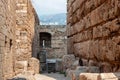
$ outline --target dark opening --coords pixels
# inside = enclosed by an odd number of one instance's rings
[[[12,39],[10,39],[10,50],[12,46]]]
[[[7,36],[5,36],[5,46],[6,48],[7,40]]]
[[[40,46],[41,48],[45,47],[46,48],[50,48],[51,46],[51,34],[50,33],[42,32],[40,34]]]

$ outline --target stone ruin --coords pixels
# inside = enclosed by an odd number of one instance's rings
[[[120,78],[120,72],[119,74],[120,68],[120,34],[120,1],[118,0],[67,0],[67,34],[67,52],[62,58],[62,70],[66,72],[68,79],[69,80],[119,80]],[[39,38],[39,29],[41,30],[39,27],[39,21],[36,13],[32,5],[30,0],[0,0],[0,80],[31,80],[35,80],[33,76],[39,73],[40,67],[40,62],[37,58],[37,54],[39,50],[40,47],[38,43],[40,43]],[[59,70],[61,67],[57,66]],[[61,57],[61,54],[57,56]],[[57,64],[60,64],[59,60]]]
[[[34,49],[33,56],[37,57],[37,54],[44,49],[46,49],[48,53],[47,57],[48,59],[55,58],[62,58],[66,53],[67,55],[67,47],[66,49],[67,45],[66,46],[67,42],[66,29],[66,26],[64,25],[39,25],[37,31],[38,36],[37,37],[38,41],[37,39],[35,43],[39,45],[37,46],[35,46],[33,47],[38,49],[37,51],[35,50]],[[44,42],[44,47],[43,44],[43,40]]]
[[[39,25],[38,27],[37,25],[37,29],[36,31],[38,35],[36,37],[37,40],[35,40],[37,41],[33,43],[37,44],[32,47],[34,47],[33,56],[39,59],[40,60],[40,64],[41,68],[40,72],[52,72],[61,71],[62,69],[62,58],[66,53],[67,55],[67,44],[66,46],[67,42],[66,31],[66,26],[64,25]],[[53,69],[51,69],[52,66]],[[50,70],[49,68],[50,67]]]

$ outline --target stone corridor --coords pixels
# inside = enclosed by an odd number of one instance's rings
[[[40,21],[36,12],[32,4],[31,0],[0,0],[0,80],[120,80],[120,0],[67,0],[67,25],[61,27],[57,28],[51,25],[45,26],[41,26],[39,23]],[[44,73],[44,71],[47,72],[48,73]]]

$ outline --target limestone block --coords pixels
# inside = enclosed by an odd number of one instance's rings
[[[28,66],[28,62],[26,61],[18,61],[16,62],[15,63],[15,73],[17,74],[22,72],[27,71]]]
[[[78,32],[82,31],[85,27],[85,23],[82,19],[81,21],[75,24],[76,33],[77,32]]]
[[[78,53],[77,54],[84,58],[87,58],[91,56],[88,54],[90,46],[91,41],[87,41],[82,43],[77,43],[73,46],[76,48],[74,48],[76,53],[74,54]]]
[[[79,79],[80,80],[100,80],[100,74],[98,73],[81,73]]]
[[[99,27],[94,27],[93,30],[93,38],[98,38],[102,37],[102,26],[97,26]]]
[[[34,72],[34,74],[40,73],[39,72],[40,68],[40,64],[38,59],[32,57],[32,59],[31,57],[28,61],[28,66],[29,70]]]
[[[71,67],[73,63],[75,60],[75,56],[73,55],[64,55],[62,59],[63,69],[64,70],[65,70]]]
[[[113,73],[101,73],[100,76],[101,80],[118,80],[118,77]]]

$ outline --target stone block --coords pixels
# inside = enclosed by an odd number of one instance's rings
[[[97,26],[99,27],[94,27],[93,30],[93,37],[94,39],[99,38],[103,37],[102,36],[102,26]]]
[[[27,71],[28,67],[28,62],[26,61],[19,61],[15,62],[15,72],[16,74],[21,73],[25,71]]]
[[[34,74],[38,74],[40,69],[40,63],[38,59],[34,58],[30,58],[28,61],[28,66],[29,70],[34,72]]]
[[[75,60],[75,56],[73,55],[64,55],[62,59],[63,70],[65,70],[71,67],[72,65]]]
[[[90,45],[89,45],[91,41],[87,41],[82,43],[81,42],[78,46],[79,50],[78,54],[79,52],[79,55],[83,58],[87,58],[91,56],[87,53],[89,53],[89,49]]]
[[[98,73],[81,73],[79,77],[79,80],[100,80],[100,74]]]
[[[101,80],[118,80],[118,77],[113,73],[101,73],[100,76]]]

